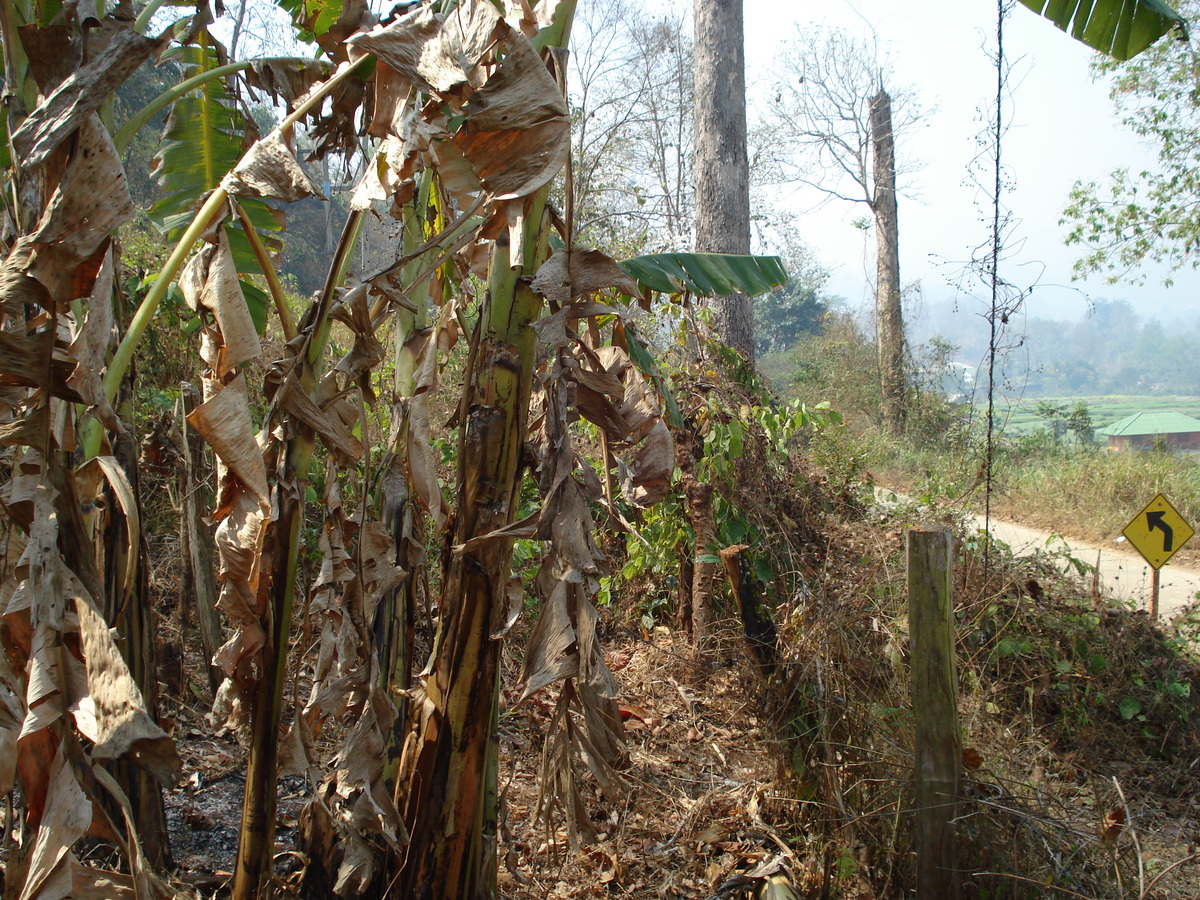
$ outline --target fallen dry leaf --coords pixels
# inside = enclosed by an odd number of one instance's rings
[[[184,814],[184,820],[193,830],[200,831],[212,831],[217,827],[218,823],[214,816],[208,813],[194,811]]]
[[[694,836],[694,840],[700,844],[717,844],[726,840],[730,833],[723,823],[715,822],[710,824],[704,829]]]
[[[647,724],[653,724],[654,719],[650,715],[645,709],[636,705],[622,702],[618,704],[621,717],[624,721],[633,718]]]
[[[1109,812],[1102,821],[1097,830],[1101,838],[1107,842],[1112,843],[1118,839],[1126,823],[1126,815],[1123,807],[1116,807]]]
[[[619,875],[618,862],[615,856],[602,848],[597,848],[588,854],[590,859],[597,864],[598,871],[597,880],[602,884],[608,884],[615,881]]]
[[[625,668],[631,661],[633,654],[629,649],[622,651],[614,651],[605,653],[605,659],[610,671],[616,672]]]

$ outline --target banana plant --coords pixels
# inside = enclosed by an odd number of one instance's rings
[[[547,187],[565,160],[567,126],[561,92],[533,47],[562,43],[569,27],[570,4],[548,16],[535,44],[502,24],[489,2],[468,8],[482,28],[504,32],[504,77],[495,81],[494,100],[512,104],[532,82],[538,101],[504,124],[461,98],[471,73],[434,84],[418,70],[422,94],[462,107],[465,125],[430,111],[439,156],[420,159],[400,115],[384,118],[380,130],[403,150],[397,171],[386,153],[374,172],[392,184],[365,183],[363,196],[402,194],[413,161],[436,173],[416,195],[403,263],[341,291],[363,210],[352,217],[324,292],[301,324],[292,323],[289,354],[271,367],[267,443],[256,441],[242,366],[259,352],[254,316],[238,278],[234,244],[239,231],[254,251],[254,222],[244,211],[252,200],[286,201],[313,190],[293,156],[291,129],[323,98],[358,76],[348,62],[237,164],[203,146],[186,159],[164,152],[164,161],[215,182],[151,291],[159,296],[174,279],[205,317],[206,397],[189,421],[213,446],[220,463],[218,510],[224,607],[235,630],[216,661],[230,674],[217,703],[232,725],[247,720],[253,739],[234,896],[265,896],[269,889],[277,742],[307,480],[318,443],[337,464],[326,482],[326,518],[331,559],[356,529],[354,553],[372,564],[317,586],[341,604],[345,622],[373,601],[414,561],[378,554],[380,531],[338,514],[337,476],[370,464],[352,430],[347,391],[367,390],[377,359],[375,331],[397,315],[407,338],[402,358],[413,398],[430,389],[438,357],[464,322],[450,295],[467,284],[475,249],[492,247],[489,284],[476,319],[471,380],[463,399],[455,552],[442,576],[444,609],[432,673],[404,748],[386,787],[383,757],[370,751],[397,719],[388,689],[403,679],[368,662],[365,694],[349,704],[360,714],[333,785],[339,818],[353,798],[371,798],[379,835],[397,860],[416,858],[403,848],[406,832],[435,840],[423,863],[398,867],[401,878],[418,890],[450,895],[461,878],[485,889],[494,869],[496,757],[491,748],[497,709],[499,643],[517,592],[509,576],[513,522],[539,342],[537,323],[546,318],[556,356],[552,410],[554,426],[544,426],[546,501],[570,511],[539,530],[560,549],[544,564],[545,575],[578,567],[579,529],[591,527],[583,488],[569,474],[574,458],[556,450],[566,438],[561,389],[574,370],[564,327],[568,312],[608,318],[613,308],[580,299],[601,290],[630,298],[643,289],[614,265],[575,249],[550,256]],[[585,739],[597,766],[619,762],[619,724],[595,641],[589,597],[601,562],[583,538],[587,559],[570,594],[546,595],[552,609],[526,676],[530,693],[567,677],[560,713],[558,784],[575,777],[572,758]],[[54,418],[54,398],[91,403],[110,426],[117,420],[104,412],[153,316],[154,298],[142,308],[106,371],[102,347],[75,371],[78,385],[20,375],[15,358],[6,361],[6,376],[26,379],[44,399],[24,408],[25,424],[6,433],[9,445],[39,448],[49,492],[26,528],[58,519],[60,543],[91,594],[104,589],[86,564],[94,537],[78,519],[75,480],[56,466],[38,429]],[[102,335],[100,313],[109,290],[84,263],[54,257],[54,267],[20,241],[6,261],[8,299],[22,296],[43,308],[95,281],[88,321]],[[589,411],[631,447],[655,429],[650,392],[638,393],[640,408],[621,412],[622,380],[639,377],[615,355],[598,347],[588,357]],[[16,759],[31,806],[30,827],[42,827],[39,806],[60,795],[37,784],[71,786],[50,750],[73,746],[54,720]],[[446,527],[446,510],[417,431],[402,446],[410,492],[438,527]],[[168,741],[148,723],[137,738],[138,759],[170,780],[177,767]],[[17,127],[12,138],[39,165],[57,150],[49,116]],[[117,667],[81,591],[77,599],[88,665]],[[573,641],[587,649],[573,674],[553,653],[563,639],[562,604],[585,614]],[[343,852],[334,888],[346,895],[385,869]],[[336,367],[324,368],[334,319],[354,327],[356,347]],[[475,825],[453,840],[421,823],[445,818],[452,802]],[[118,220],[88,209],[89,247],[102,246]],[[131,892],[152,883],[130,828]],[[29,861],[30,897],[65,858]],[[420,788],[429,770],[446,772],[442,801]],[[93,125],[75,151],[89,158],[106,138]],[[425,33],[408,21],[387,39],[402,46]],[[364,636],[347,668],[375,659],[372,641]],[[102,440],[91,454],[110,483],[121,486],[120,476],[101,456]],[[41,657],[37,627],[31,644],[15,649],[34,666]],[[95,200],[119,215],[128,214],[128,203],[99,193]],[[475,47],[479,64],[496,65],[491,41]],[[58,831],[47,846],[69,848],[75,834]],[[490,150],[499,136],[517,145],[499,156]],[[115,828],[99,823],[98,834],[120,841]],[[415,307],[413,285],[432,284]],[[395,77],[375,89],[397,96]],[[103,752],[112,742],[85,731]],[[439,731],[464,741],[429,741]],[[139,53],[154,47],[129,38]],[[416,102],[390,112],[423,110]],[[196,119],[214,111],[196,105]]]
[[[568,127],[562,93],[535,49],[565,40],[572,5],[550,10],[533,42],[503,22],[490,2],[462,3],[451,17],[425,6],[348,42],[374,64],[375,116],[369,126],[383,141],[354,194],[358,209],[387,200],[405,216],[402,258],[343,294],[336,291],[339,275],[301,324],[295,352],[272,366],[272,411],[263,434],[296,435],[286,453],[269,439],[263,460],[292,460],[265,479],[250,465],[214,434],[217,454],[246,475],[226,479],[230,552],[222,560],[225,582],[245,600],[262,596],[252,577],[275,584],[269,597],[234,614],[235,632],[221,661],[230,675],[221,711],[251,718],[252,747],[269,748],[280,718],[280,684],[267,688],[263,673],[282,673],[289,603],[276,589],[294,582],[298,528],[306,460],[317,441],[329,450],[322,573],[309,602],[329,620],[312,694],[283,742],[289,762],[309,771],[308,738],[326,716],[350,707],[359,717],[335,767],[306,815],[306,853],[327,883],[313,887],[349,896],[392,872],[413,895],[450,896],[486,890],[494,871],[495,731],[499,647],[523,591],[510,575],[511,545],[518,533],[539,534],[554,548],[544,563],[540,592],[548,603],[524,680],[530,693],[565,679],[548,799],[566,789],[574,800],[546,802],[570,808],[573,829],[580,821],[574,785],[582,745],[593,771],[612,787],[622,753],[611,679],[596,646],[591,599],[603,563],[590,540],[589,489],[573,478],[562,391],[578,369],[566,323],[577,318],[606,320],[645,289],[608,258],[577,247],[551,254],[548,186],[565,161]],[[349,645],[336,636],[373,607],[378,622],[380,585],[414,579],[412,556],[362,554],[367,534],[378,552],[378,528],[361,524],[357,549],[348,540],[351,530],[331,487],[374,464],[346,440],[340,404],[379,359],[374,332],[391,318],[399,323],[398,393],[408,397],[393,452],[404,457],[402,495],[421,508],[454,548],[441,572],[440,618],[433,657],[419,683],[398,762],[385,767],[381,752],[397,719],[395,687],[407,681],[391,654],[382,659],[367,635]],[[587,357],[582,412],[604,423],[630,455],[630,468],[643,485],[669,475],[669,435],[636,369],[617,348],[596,346]],[[422,434],[421,400],[434,385],[438,357],[467,327],[462,313],[481,251],[489,251],[486,291],[477,300],[460,420],[455,517],[448,519]],[[269,886],[270,813],[258,784],[273,784],[271,760],[258,763],[253,749],[234,896],[261,895]],[[535,381],[543,400],[545,524],[514,521]],[[331,317],[354,325],[356,350],[322,376],[318,367]],[[232,368],[214,379],[213,405],[239,387]],[[716,268],[700,269],[689,289],[711,291]],[[538,345],[554,348],[554,368],[537,375]],[[402,604],[384,619],[402,636],[409,617]],[[764,261],[750,267],[768,284],[779,262]],[[228,345],[220,315],[215,313],[211,345]],[[471,38],[466,55],[450,51],[464,27]],[[274,547],[255,570],[247,550]],[[568,573],[569,591],[550,587],[554,573]],[[472,87],[473,72],[494,68],[498,74]],[[583,299],[607,290],[617,307]],[[196,220],[225,215],[218,204]],[[266,508],[285,511],[268,522],[261,514]],[[204,250],[209,274],[213,278],[213,250]],[[474,824],[451,830],[448,820]]]
[[[144,846],[166,846],[161,833],[144,842],[152,808],[162,809],[156,786],[129,777],[128,763],[170,786],[178,778],[181,764],[170,739],[157,724],[136,680],[145,676],[150,631],[128,628],[117,642],[110,628],[123,607],[140,626],[146,608],[138,570],[140,533],[136,486],[113,455],[99,455],[74,468],[70,463],[76,443],[76,409],[88,404],[107,425],[121,429],[99,383],[113,321],[112,292],[117,261],[112,251],[112,233],[134,213],[121,164],[100,114],[113,90],[160,45],[114,17],[103,21],[106,37],[84,61],[85,30],[72,8],[36,3],[7,3],[0,11],[0,34],[8,103],[4,181],[6,224],[5,258],[0,266],[0,361],[4,390],[5,515],[0,532],[5,548],[2,578],[5,662],[0,672],[5,713],[0,724],[0,771],[5,792],[19,782],[25,819],[20,847],[5,863],[6,890],[29,897],[62,895],[64,882],[81,892],[105,883],[111,896],[149,898],[162,889],[153,869],[163,858],[147,859]],[[122,850],[128,864],[124,874],[104,872],[76,857],[73,846],[88,833]]]

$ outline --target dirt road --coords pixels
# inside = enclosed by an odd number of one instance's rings
[[[1066,537],[1072,556],[1091,565],[1098,564],[1102,585],[1109,593],[1121,600],[1132,600],[1140,608],[1145,608],[1149,596],[1152,570],[1139,554],[1126,544],[1111,542],[1102,545]],[[1195,601],[1200,588],[1200,570],[1168,563],[1160,571],[1160,616],[1170,617],[1182,607]],[[1064,550],[1062,538],[1012,523],[993,519],[990,524],[990,532],[994,538],[1006,544],[1018,555],[1030,555],[1037,550]],[[984,523],[982,516],[974,518],[975,526],[982,530]]]

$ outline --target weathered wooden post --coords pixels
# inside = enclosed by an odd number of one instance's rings
[[[915,825],[917,897],[921,900],[956,900],[960,896],[955,824],[961,760],[961,741],[957,709],[958,694],[955,655],[955,633],[952,608],[952,551],[951,530],[943,527],[914,527],[908,531],[907,552],[912,691],[916,734],[915,747],[916,797]]]
[[[1149,607],[1149,616],[1152,623],[1157,624],[1159,612],[1160,588],[1160,569],[1157,567],[1152,567]]]

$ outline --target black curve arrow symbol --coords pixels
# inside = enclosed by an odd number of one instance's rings
[[[1173,529],[1164,520],[1165,511],[1153,511],[1146,514],[1148,530],[1152,531],[1156,529],[1163,531],[1163,552],[1170,552],[1173,547]]]

